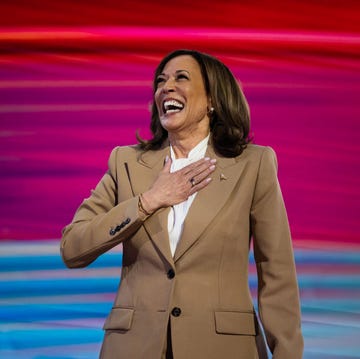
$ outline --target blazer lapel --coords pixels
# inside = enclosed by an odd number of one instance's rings
[[[202,233],[215,217],[227,201],[241,174],[246,162],[238,161],[234,158],[226,158],[217,156],[210,143],[205,156],[218,159],[216,169],[212,174],[212,182],[205,188],[198,192],[189,210],[185,220],[182,234],[173,258],[170,249],[168,230],[168,215],[170,208],[161,209],[145,221],[143,225],[154,245],[168,262],[172,266],[199,238]],[[146,191],[153,183],[163,167],[166,155],[170,155],[168,141],[161,150],[145,152],[136,162],[128,163],[129,179],[135,196]]]
[[[137,195],[146,191],[153,183],[163,167],[166,155],[170,155],[168,143],[161,149],[156,151],[150,151],[143,153],[135,163],[127,163],[129,178],[134,195]],[[147,219],[143,224],[153,243],[169,263],[170,265],[174,266],[173,259],[170,248],[167,223],[169,208],[161,209]]]
[[[175,252],[174,263],[197,241],[202,233],[225,204],[229,197],[241,174],[244,165],[237,162],[235,158],[226,158],[217,156],[214,151],[211,145],[209,144],[206,155],[211,158],[217,158],[217,163],[216,170],[211,174],[212,182],[206,187],[198,192],[189,210],[186,218],[184,224],[182,235]]]

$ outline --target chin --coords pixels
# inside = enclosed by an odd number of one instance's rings
[[[171,116],[167,116],[160,119],[160,123],[163,128],[169,132],[169,131],[173,131],[180,127],[181,123],[180,121],[176,120],[176,116],[172,115]]]

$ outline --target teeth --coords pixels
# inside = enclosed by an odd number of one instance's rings
[[[184,105],[180,102],[176,100],[168,100],[163,103],[164,108],[165,112],[169,113],[170,112],[176,112],[181,111],[184,107]]]

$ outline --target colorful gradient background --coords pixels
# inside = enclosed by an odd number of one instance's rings
[[[229,66],[242,85],[251,107],[254,142],[272,146],[279,156],[279,174],[295,239],[357,242],[359,231],[359,177],[360,133],[359,129],[360,97],[360,25],[357,1],[247,2],[196,2],[184,1],[179,3],[138,1],[130,2],[63,1],[57,5],[49,1],[2,1],[0,14],[0,119],[1,123],[0,166],[0,239],[58,238],[62,227],[72,219],[72,215],[81,200],[88,195],[106,169],[107,159],[112,146],[135,143],[134,133],[138,128],[143,136],[147,135],[153,71],[161,58],[175,48],[194,48],[216,55]]]
[[[334,286],[318,294],[320,280],[310,285],[299,279],[303,297],[313,300],[317,298],[360,300],[359,225],[360,202],[359,185],[360,163],[360,6],[358,1],[202,1],[79,1],[3,0],[0,5],[0,250],[2,305],[16,305],[21,302],[21,279],[33,277],[23,271],[44,271],[46,276],[62,267],[56,253],[62,227],[71,221],[74,211],[106,171],[109,153],[114,146],[134,143],[137,129],[143,137],[149,136],[149,106],[152,96],[151,85],[154,69],[164,54],[178,48],[194,48],[216,56],[227,64],[241,84],[251,108],[252,130],[255,143],[272,146],[278,154],[280,180],[287,208],[301,274],[308,275],[331,273],[337,277]],[[17,346],[9,344],[17,332],[9,330],[19,319],[17,315],[6,317],[12,308],[2,311],[6,338],[2,343],[10,358]],[[347,343],[347,355],[324,352],[324,358],[354,358],[359,347],[355,342]],[[342,309],[360,318],[360,305],[344,301]],[[49,282],[41,291],[49,294],[52,286]],[[360,330],[358,320],[347,329]],[[316,342],[319,348],[328,346],[329,342]],[[319,358],[314,350],[306,358]],[[321,257],[323,249],[334,256]],[[67,271],[57,277],[74,275]],[[63,288],[64,299],[71,294]],[[109,305],[101,313],[101,318],[106,315]],[[23,264],[24,257],[29,260],[30,266]],[[113,293],[113,289],[106,288],[105,292]],[[338,324],[347,319],[335,319]]]

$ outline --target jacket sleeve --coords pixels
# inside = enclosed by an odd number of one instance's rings
[[[257,179],[251,211],[251,223],[254,242],[254,253],[258,276],[258,305],[260,318],[263,325],[267,342],[274,359],[301,359],[303,350],[303,338],[301,332],[301,323],[299,294],[289,226],[285,207],[277,176],[277,162],[275,152],[267,146],[263,151],[259,166]]]
[[[91,194],[89,198],[85,199],[77,210],[73,219],[72,223],[64,228],[60,246],[60,251],[64,262],[70,268],[85,267],[95,260],[97,257],[133,235],[140,227],[143,219],[139,213],[138,208],[138,196],[133,197],[120,203],[117,203],[117,191],[118,185],[116,171],[118,148],[115,148],[110,155],[108,170]]]

